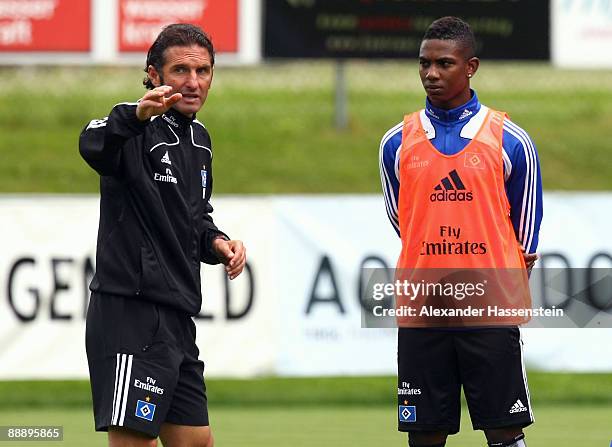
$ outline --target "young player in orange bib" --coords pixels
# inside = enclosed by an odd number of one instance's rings
[[[444,269],[449,268],[530,270],[537,257],[535,253],[542,214],[542,189],[537,153],[530,137],[505,114],[482,105],[469,84],[479,67],[474,36],[468,24],[457,17],[444,17],[433,22],[426,32],[420,47],[419,72],[427,97],[425,109],[411,114],[385,134],[380,145],[380,168],[387,213],[402,243],[397,269]],[[522,355],[522,344],[518,326],[468,328],[399,328],[398,334],[398,430],[409,433],[409,445],[413,447],[439,447],[445,445],[448,435],[459,432],[460,412],[460,393],[463,386],[474,430],[484,430],[489,446],[525,447],[523,428],[534,422]]]

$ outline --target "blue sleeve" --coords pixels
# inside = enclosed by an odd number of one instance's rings
[[[504,123],[503,142],[505,179],[506,192],[510,206],[510,216],[517,239],[527,253],[535,253],[539,242],[539,231],[543,215],[542,196],[542,182],[538,154],[534,143],[526,132],[507,118]]]
[[[385,204],[388,217],[398,236],[400,235],[398,214],[399,182],[396,171],[396,167],[398,152],[401,145],[403,122],[390,129],[382,138],[379,149],[379,154],[380,174]]]

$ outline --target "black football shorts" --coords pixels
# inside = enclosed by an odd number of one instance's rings
[[[156,438],[162,423],[196,426],[209,426],[206,391],[203,378],[204,364],[198,359],[199,351],[195,343],[195,324],[190,316],[175,309],[147,301],[93,292],[87,314],[86,343],[94,410],[96,431],[108,431],[110,426],[126,427]]]
[[[451,434],[459,432],[461,411],[460,396],[462,385],[467,402],[473,428],[477,430],[529,425],[534,421],[529,397],[529,393],[522,355],[522,343],[518,327],[482,328],[465,330],[402,328],[398,329],[398,429],[403,432],[420,431],[445,431]]]

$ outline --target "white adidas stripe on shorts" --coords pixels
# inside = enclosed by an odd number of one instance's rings
[[[111,419],[111,425],[120,426],[124,424],[127,401],[129,392],[133,358],[133,354],[123,354],[117,353],[116,360],[116,368],[115,383],[113,395],[113,409]]]

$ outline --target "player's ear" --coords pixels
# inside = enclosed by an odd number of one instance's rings
[[[149,65],[147,69],[147,75],[154,87],[159,87],[161,84],[160,76],[158,72],[154,66],[150,65]]]
[[[480,61],[477,57],[471,57],[467,62],[467,77],[470,78],[474,76],[477,71],[478,70]]]

